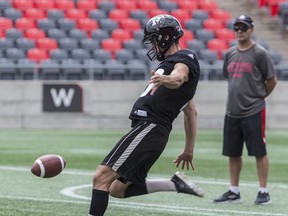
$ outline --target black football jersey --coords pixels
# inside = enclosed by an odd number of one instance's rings
[[[154,123],[161,124],[166,127],[170,129],[172,128],[172,124],[174,120],[182,110],[194,96],[197,86],[199,78],[200,72],[200,67],[196,55],[190,50],[179,50],[174,54],[169,56],[163,61],[159,64],[156,71],[161,74],[168,75],[172,72],[176,63],[183,63],[187,65],[190,71],[189,76],[189,80],[185,82],[177,89],[169,89],[162,85],[156,91],[152,96],[150,93],[151,89],[154,84],[150,84],[145,88],[143,92],[135,103],[132,109],[129,117],[132,121],[132,124],[138,120],[146,120]]]

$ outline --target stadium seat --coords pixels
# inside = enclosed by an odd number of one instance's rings
[[[8,8],[4,10],[3,13],[3,17],[9,18],[10,19],[14,21],[18,19],[18,18],[22,18],[23,16],[23,15],[22,11],[14,8]]]
[[[223,29],[217,29],[215,32],[215,36],[218,40],[219,39],[223,40],[229,43],[229,41],[234,40],[235,40],[235,32],[233,30],[225,28],[221,28]]]
[[[49,59],[49,57],[47,53],[47,51],[40,49],[36,48],[32,48],[27,51],[27,58],[31,60],[36,62],[40,62],[44,60]]]
[[[13,27],[13,21],[11,19],[4,17],[0,17],[0,30],[5,30]]]
[[[187,48],[192,50],[193,51],[198,55],[199,55],[199,52],[204,49],[206,49],[206,45],[202,40],[194,39],[193,40],[187,41]]]
[[[30,19],[34,19],[34,20],[46,18],[46,15],[44,11],[40,9],[34,8],[33,7],[25,10],[24,9],[23,17]]]
[[[5,38],[0,38],[0,50],[4,51],[9,48],[13,48],[14,47],[13,40],[11,39],[6,38],[4,37]]]
[[[224,80],[223,73],[223,67],[224,61],[221,59],[217,59],[219,60],[214,61],[212,65],[212,69],[209,77],[209,80]]]
[[[107,13],[109,13],[109,11],[114,10],[116,7],[115,2],[109,1],[101,1],[99,2],[98,3],[98,9],[105,11]]]
[[[14,48],[10,48],[6,49],[5,54],[6,52],[6,58],[9,59],[14,60],[12,61],[16,62],[20,59],[22,59],[26,58],[26,55],[24,50],[16,48],[12,47]]]
[[[70,9],[66,10],[65,15],[66,18],[69,19],[77,21],[77,20],[81,19],[86,18],[86,14],[84,10],[82,10],[75,8]]]
[[[283,61],[279,62],[279,63],[275,65],[275,69],[277,74],[277,79],[282,80],[286,80],[287,82],[288,78],[288,62],[286,61]]]
[[[20,10],[24,10],[28,9],[33,8],[33,0],[13,0],[13,7]]]
[[[136,40],[142,41],[143,37],[144,37],[144,33],[143,29],[138,29],[140,30],[133,31],[133,38]]]
[[[222,20],[215,19],[211,18],[207,19],[203,21],[203,26],[204,28],[212,31],[217,31],[215,30],[221,29],[225,27],[223,22],[222,21]]]
[[[148,13],[145,11],[137,9],[133,10],[131,10],[129,15],[130,17],[131,18],[136,19],[140,21],[144,19],[148,19]]]
[[[91,57],[91,56],[88,50],[80,48],[76,49],[71,50],[71,55],[70,55],[72,59],[77,60],[77,61],[82,63],[85,59],[90,59]]]
[[[158,9],[153,9],[147,12],[145,11],[147,14],[148,12],[149,18],[159,15],[164,14],[169,14],[169,12],[163,9],[157,8]],[[146,22],[147,24],[148,19],[141,20],[143,21],[143,26],[145,26]]]
[[[84,19],[79,19],[77,22],[77,27],[78,29],[86,31],[89,37],[91,35],[91,31],[92,31],[98,28],[99,26],[98,27],[98,22],[96,20],[88,18],[82,18]]]
[[[132,39],[133,37],[130,31],[129,30],[121,29],[116,29],[112,31],[111,34],[111,38],[117,40],[124,41]]]
[[[194,39],[194,35],[193,31],[187,29],[183,29],[184,35],[179,39],[186,42],[185,43],[190,40],[193,40]]]
[[[141,29],[141,25],[140,21],[136,19],[129,18],[127,19],[123,19],[119,21],[119,27],[123,29],[133,31]]]
[[[205,50],[201,50],[199,53],[199,59],[210,64],[213,64],[217,59],[218,61],[218,53],[215,51],[207,49],[203,49]]]
[[[23,30],[35,28],[36,26],[36,24],[34,20],[26,18],[19,18],[15,20],[15,28]]]
[[[110,35],[108,31],[104,29],[100,28],[92,31],[91,32],[91,37],[92,39],[102,41],[104,39],[106,39],[110,37]]]
[[[58,48],[56,49],[54,49],[49,51],[49,55],[51,60],[56,61],[60,63],[62,60],[70,58],[69,57],[69,55],[67,50]]]
[[[99,20],[99,25],[101,29],[104,29],[108,31],[109,33],[115,29],[118,29],[119,28],[118,24],[119,23],[115,21],[110,19],[111,18],[105,18],[107,19],[103,19]]]
[[[88,11],[96,9],[96,3],[94,1],[84,0],[78,0],[76,3],[76,7],[80,10],[88,12],[86,11]]]
[[[165,10],[169,12],[171,12],[173,10],[178,9],[178,4],[176,2],[164,1],[159,1],[158,4],[158,8],[161,9]],[[191,1],[190,3],[192,4]]]
[[[41,38],[45,38],[46,36],[45,31],[42,30],[37,28],[32,28],[30,29],[26,29],[24,32],[24,36],[29,39],[36,40]]]
[[[68,52],[74,49],[80,48],[79,47],[78,43],[76,39],[74,39],[67,37],[68,38],[63,38],[58,41],[58,44],[59,48],[66,50]]]
[[[88,37],[87,33],[86,32],[86,31],[81,30],[77,28],[69,30],[67,35],[69,38],[78,40],[78,41],[83,39],[87,39]]]
[[[138,8],[145,11],[149,12],[151,10],[158,9],[158,5],[156,1],[148,0],[140,0],[142,1],[137,1],[138,5]]]
[[[4,11],[6,9],[12,8],[12,2],[10,1],[4,0],[0,0],[0,11]]]
[[[63,10],[57,9],[51,9],[47,11],[47,18],[51,19],[55,21],[57,21],[57,20],[65,18],[65,15]]]
[[[182,24],[180,25],[184,26],[184,22],[187,20],[190,20],[191,19],[191,15],[189,11],[188,10],[180,9],[176,9],[172,10],[170,14],[178,19],[178,21]]]
[[[65,18],[61,18],[63,19],[58,19],[57,24],[58,22],[58,27],[63,30],[68,31],[72,29],[76,28],[76,21]]]
[[[111,38],[106,38],[108,39],[104,39],[101,41],[101,45],[102,49],[104,49],[108,51],[113,52],[117,50],[122,49],[122,44],[120,40],[116,40]]]
[[[56,9],[65,10],[73,9],[74,7],[74,2],[70,0],[56,0],[55,3],[55,7]]]
[[[39,63],[39,79],[44,80],[60,80],[61,78],[61,70],[60,63],[56,61],[51,60],[50,58]]]
[[[67,35],[65,31],[61,29],[57,28],[53,28],[55,29],[49,29],[47,32],[47,37],[52,38],[57,40],[61,40],[59,39],[63,38],[67,37]]]
[[[192,18],[194,19],[201,20],[203,22],[205,20],[209,18],[209,14],[208,12],[203,10],[198,9],[193,11],[192,12]]]
[[[14,40],[16,40],[20,38],[23,38],[24,37],[23,32],[24,31],[14,28],[9,28],[11,29],[7,29],[5,32],[5,34],[6,38]]]
[[[213,31],[205,29],[200,29],[198,30],[197,30],[195,34],[195,38],[203,41],[206,43],[209,40],[215,38],[215,35]]]
[[[228,44],[223,40],[219,39],[214,38],[216,39],[212,39],[208,41],[207,42],[207,47],[209,50],[216,51],[218,54],[218,59],[222,59],[223,53],[224,52],[229,48]]]
[[[99,20],[108,18],[108,16],[105,11],[98,9],[93,9],[95,10],[90,10],[88,13],[88,17],[97,21],[99,21]]]
[[[184,28],[194,32],[194,33],[198,30],[203,28],[202,22],[201,20],[193,19],[188,19],[190,20],[185,20],[184,23]]]
[[[93,54],[93,57],[94,59],[103,63],[107,61],[108,60],[112,59],[112,55],[111,51],[105,50],[101,48],[100,49],[94,50],[92,54]]]
[[[85,61],[84,59],[82,66],[83,64],[83,70],[84,70],[86,74],[88,74],[90,80],[102,80],[106,79],[105,74],[105,67],[103,63],[94,59],[86,59]]]
[[[133,51],[125,49],[118,49],[120,50],[116,50],[115,53],[115,59],[120,61],[124,63],[126,63],[130,60],[133,59],[134,55],[133,57]]]
[[[128,78],[126,79],[133,80],[145,80],[149,74],[149,72],[147,68],[147,65],[142,61],[138,59],[129,59],[126,65],[128,76]]]
[[[32,80],[37,79],[38,75],[38,63],[34,62],[34,61],[27,58],[25,59],[21,59],[17,62],[16,66],[19,74],[19,79],[24,80]]]
[[[120,9],[114,9],[110,11],[109,10],[108,17],[109,18],[112,20],[119,22],[120,20],[129,18],[129,14],[128,11]]]
[[[204,1],[199,1],[198,4],[199,9],[209,12],[209,13],[213,11],[218,9],[218,4],[213,0],[202,0]]]
[[[105,62],[106,69],[107,75],[107,79],[112,80],[125,80],[127,79],[127,75],[126,70],[127,70],[125,64],[120,61],[116,60],[112,59],[114,60],[109,60]]]
[[[84,39],[80,40],[80,48],[84,49],[88,51],[92,54],[94,50],[99,49],[100,47],[100,42],[99,40],[89,39]]]
[[[55,7],[54,0],[36,0],[38,1],[34,1],[34,4],[35,8],[46,11],[47,10],[54,9]]]
[[[199,79],[202,80],[210,80],[210,77],[212,73],[212,64],[211,64],[206,61],[199,59],[199,63],[201,70],[200,76]]]
[[[134,52],[139,49],[142,49],[143,47],[142,42],[139,40],[133,39],[129,39],[131,40],[126,40],[122,42],[123,47],[128,50],[130,50]]]
[[[279,64],[282,60],[282,56],[277,50],[273,49],[269,49],[268,52],[274,64],[275,65]]]
[[[195,1],[180,0],[176,2],[178,2],[179,9],[191,11],[192,12],[198,9],[198,3],[199,2]]]
[[[144,48],[140,49],[139,49],[135,51],[135,58],[142,61],[146,63],[150,62],[150,61],[147,55],[148,49]]]
[[[47,31],[51,29],[52,29],[56,28],[56,24],[54,20],[47,18],[43,18],[45,19],[39,19],[35,22],[37,22],[37,27],[42,30]]]
[[[25,51],[29,50],[30,49],[35,48],[36,46],[35,40],[33,40],[26,38],[20,38],[15,41],[16,47],[17,48],[21,49]]]
[[[86,74],[86,72],[83,68],[82,64],[78,61],[73,59],[66,59],[61,62],[61,67],[63,74],[63,78],[67,80],[84,80],[88,78],[88,74]]]
[[[1,64],[0,71],[0,80],[13,80],[17,79],[17,70],[16,63],[12,60],[10,60],[6,58],[0,58],[0,66]]]
[[[227,11],[223,9],[219,9],[211,11],[210,16],[210,18],[221,20],[224,23],[230,20],[231,18],[231,14]]]
[[[126,0],[122,0],[120,1],[116,1],[116,8],[122,10],[129,11],[134,10],[138,8],[137,3],[136,1]]]
[[[57,40],[56,40],[52,38],[41,38],[36,40],[36,47],[40,49],[48,51],[58,48],[58,45]]]

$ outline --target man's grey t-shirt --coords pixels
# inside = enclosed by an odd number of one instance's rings
[[[259,112],[265,107],[265,95],[266,97],[265,82],[266,80],[272,78],[275,74],[275,70],[270,56],[264,48],[257,44],[255,44],[247,50],[243,51],[239,50],[236,46],[230,48],[226,53],[224,58],[223,73],[224,77],[228,79],[228,95],[226,109],[226,115],[233,117],[245,117],[250,116]]]

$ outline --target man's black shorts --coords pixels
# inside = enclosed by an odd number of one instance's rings
[[[234,157],[238,157],[242,155],[244,142],[245,142],[249,156],[255,156],[259,157],[263,156],[267,154],[266,150],[265,127],[265,109],[254,115],[248,117],[240,118],[233,118],[226,115],[224,125],[223,150],[223,155],[228,156]]]
[[[107,165],[109,166],[120,175],[119,180],[124,183],[128,181],[132,182],[136,184],[144,184],[149,170],[159,157],[163,151],[166,146],[168,139],[170,131],[166,128],[160,125],[155,124],[144,121],[140,121],[135,125],[131,131],[122,137],[111,151],[102,162],[102,165]]]

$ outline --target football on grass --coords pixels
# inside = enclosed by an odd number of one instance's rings
[[[36,176],[43,178],[50,178],[56,176],[62,172],[66,165],[66,162],[64,158],[58,155],[52,154],[47,154],[49,155],[44,155],[36,159],[31,168],[31,172]]]

